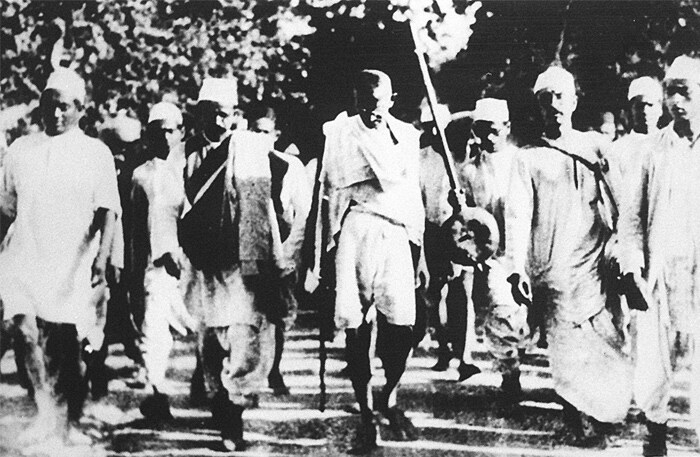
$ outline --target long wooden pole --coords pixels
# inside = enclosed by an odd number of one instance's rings
[[[418,30],[416,25],[413,21],[409,19],[409,23],[412,37],[421,72],[424,85],[426,89],[429,106],[435,122],[437,131],[444,151],[442,155],[443,160],[447,173],[451,189],[456,190],[458,189],[456,168],[447,143],[445,132],[445,125],[442,125],[442,120],[436,115],[438,103],[435,89],[430,74],[425,55],[419,48]]]

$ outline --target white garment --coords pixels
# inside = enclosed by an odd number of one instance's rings
[[[593,172],[561,152],[549,147],[535,147],[517,151],[513,167],[511,184],[506,202],[505,231],[507,255],[515,271],[525,271],[530,276],[533,288],[542,283],[561,293],[561,299],[553,309],[559,319],[578,324],[595,315],[605,306],[605,295],[602,290],[600,264],[604,247],[610,235],[595,204],[597,196],[597,184]],[[599,161],[596,152],[600,150],[600,135],[593,132],[584,133],[573,130],[554,144],[591,162]]]
[[[179,280],[168,274],[163,266],[156,267],[153,262],[169,252],[176,262],[184,263],[185,261],[178,244],[177,233],[177,221],[184,202],[184,183],[182,171],[175,162],[154,158],[135,169],[133,174],[132,201],[134,208],[147,207],[146,224],[137,224],[138,227],[147,226],[150,250],[144,278],[145,300],[144,320],[142,325],[143,341],[143,356],[149,382],[161,390],[168,364],[168,359],[173,343],[170,326],[185,336],[187,327],[195,330],[196,324],[185,308]],[[134,217],[141,213],[135,212]]]
[[[653,422],[665,422],[676,356],[674,346],[677,337],[688,338],[691,354],[697,341],[700,318],[700,195],[697,185],[700,175],[700,146],[678,136],[671,124],[648,139],[645,155],[632,172],[640,184],[632,189],[624,203],[619,229],[622,252],[621,267],[624,272],[642,272],[647,281],[652,300],[647,311],[638,317],[639,362],[649,373],[637,377],[638,402]],[[700,368],[697,363],[698,352],[691,356],[694,370],[691,401],[696,430],[700,431],[700,419],[698,415],[700,382],[697,372]],[[656,366],[647,366],[655,360]]]
[[[275,258],[279,270],[292,270],[299,271],[301,264],[301,254],[306,228],[306,224],[312,202],[312,188],[309,184],[305,168],[299,159],[291,155],[275,151],[271,154],[287,162],[288,168],[284,176],[279,197],[283,211],[282,218],[290,229],[288,236],[282,243],[282,255]]]
[[[639,162],[646,158],[647,153],[644,149],[649,147],[650,142],[648,141],[649,135],[638,133],[633,131],[613,142],[605,152],[605,156],[608,161],[611,168],[615,169],[619,174],[620,181],[611,183],[619,205],[621,204],[627,190],[639,186],[640,182],[635,182],[634,169],[639,166]]]
[[[550,336],[550,360],[556,392],[579,410],[601,421],[618,421],[624,418],[631,400],[632,368],[630,359],[609,312],[605,309],[606,297],[603,284],[605,244],[611,235],[597,204],[598,188],[594,173],[579,162],[553,148],[543,146],[517,151],[512,182],[506,202],[506,253],[516,271],[526,271],[532,279],[533,303],[542,303],[547,317],[547,331]],[[598,162],[603,142],[599,134],[569,131],[553,144],[590,162]],[[616,387],[614,395],[609,395],[611,383]]]
[[[422,244],[425,214],[421,199],[419,180],[419,134],[412,126],[392,118],[387,119],[388,128],[370,129],[364,125],[359,115],[349,117],[342,112],[336,119],[323,125],[326,139],[320,174],[320,200],[328,200],[329,212],[327,219],[317,217],[315,268],[319,268],[322,246],[329,252],[335,245],[335,237],[340,231],[343,217],[353,201],[367,211],[383,217],[404,228],[410,241],[418,245]],[[323,223],[328,223],[327,239],[321,240]],[[319,205],[319,216],[322,205]]]
[[[90,303],[95,301],[95,290],[91,286],[91,267],[98,250],[100,237],[91,226],[97,208],[105,208],[119,214],[121,210],[113,158],[108,148],[101,142],[87,136],[77,128],[61,135],[50,137],[43,133],[34,134],[17,140],[11,147],[5,160],[4,179],[0,197],[3,211],[16,217],[12,230],[4,240],[0,257],[0,292],[5,306],[6,318],[22,313],[34,315],[51,322],[76,324],[86,319],[94,319],[94,308],[91,312]]]
[[[377,311],[381,312],[390,324],[406,326],[414,325],[416,318],[413,265],[409,241],[403,228],[374,214],[352,208],[345,218],[339,239],[336,260],[336,307],[335,318],[338,328],[357,328],[364,322],[373,322]]]
[[[477,207],[483,208],[493,215],[497,223],[500,233],[500,246],[497,255],[501,256],[505,250],[505,212],[506,200],[511,180],[511,175],[516,149],[512,147],[507,147],[502,151],[495,153],[489,153],[483,152],[478,156],[469,159],[457,167],[458,178],[468,200],[472,199]]]

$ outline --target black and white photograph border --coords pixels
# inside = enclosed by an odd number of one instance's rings
[[[85,79],[88,99],[80,126],[88,136],[99,138],[113,151],[117,168],[126,160],[112,146],[128,142],[134,125],[113,122],[122,115],[138,120],[136,139],[146,134],[150,107],[163,100],[180,106],[185,139],[194,136],[202,84],[208,78],[236,78],[240,129],[264,107],[274,107],[279,133],[274,149],[293,153],[310,171],[310,183],[316,182],[324,150],[324,124],[354,106],[356,74],[371,67],[390,75],[393,87],[391,115],[418,128],[428,116],[444,150],[469,152],[475,146],[472,126],[479,98],[505,99],[510,113],[508,143],[515,148],[530,144],[542,130],[534,87],[538,75],[550,66],[564,67],[575,76],[578,101],[572,127],[620,139],[634,122],[628,108],[630,82],[645,75],[662,81],[675,56],[685,53],[700,28],[700,2],[693,0],[203,0],[38,1],[0,0],[0,175],[4,176],[8,149],[19,138],[42,130],[39,101],[52,70],[67,66]],[[265,381],[243,412],[245,449],[233,451],[223,447],[197,376],[197,335],[188,326],[183,335],[172,330],[174,341],[162,389],[169,399],[170,418],[155,421],[144,418],[142,404],[152,393],[145,385],[142,363],[136,363],[139,342],[124,343],[125,328],[113,329],[106,360],[107,394],[94,402],[89,395],[78,427],[92,442],[68,446],[59,438],[20,445],[17,439],[33,422],[38,410],[9,332],[0,333],[0,456],[36,456],[147,457],[240,455],[245,456],[346,455],[352,449],[361,414],[347,370],[344,331],[322,329],[329,305],[314,295],[314,240],[306,247],[304,271],[298,273],[296,320],[287,328],[280,368],[287,391],[272,388]],[[544,327],[540,327],[520,353],[521,399],[504,409],[498,400],[504,377],[494,367],[484,328],[484,310],[468,298],[460,325],[465,357],[450,358],[436,371],[441,354],[435,330],[429,321],[424,337],[413,349],[398,388],[398,405],[415,428],[412,436],[398,435],[387,418],[377,413],[377,447],[365,453],[374,456],[641,456],[647,429],[643,412],[632,402],[625,421],[615,424],[604,442],[582,447],[567,425],[561,399],[554,390]],[[698,441],[690,411],[692,378],[689,356],[678,360],[669,403],[668,456],[697,455]],[[375,396],[385,381],[380,358],[371,357]],[[447,320],[445,285],[436,315],[443,324]],[[439,167],[447,182],[455,166],[447,155]],[[12,230],[10,217],[0,216],[1,236]],[[665,106],[658,126],[668,125],[673,115]],[[128,326],[141,319],[137,313],[118,322]],[[451,118],[439,120],[440,105],[448,106]],[[464,359],[473,371],[464,374]]]

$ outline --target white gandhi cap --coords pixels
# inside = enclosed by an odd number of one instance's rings
[[[506,100],[491,98],[485,98],[483,99],[477,100],[474,112],[473,113],[473,121],[479,121],[498,122],[507,123],[509,120],[509,112]]]
[[[181,125],[183,122],[183,117],[181,111],[174,104],[167,102],[161,102],[154,105],[149,112],[148,123],[161,120],[173,120],[177,125]]]
[[[645,96],[655,100],[661,100],[663,95],[661,84],[658,80],[648,76],[644,76],[636,79],[631,82],[628,92],[628,101],[638,96]]]
[[[556,92],[576,94],[576,88],[574,78],[572,74],[563,68],[554,66],[549,68],[539,75],[532,90],[537,93],[543,90],[551,90]]]
[[[73,70],[59,66],[48,78],[45,90],[52,89],[67,93],[69,95],[75,100],[84,103],[86,98],[86,88],[84,80]]]
[[[223,107],[232,108],[238,104],[237,83],[235,78],[205,78],[198,97],[198,101],[210,101],[220,103]]]
[[[698,83],[700,83],[700,59],[694,58],[687,56],[680,56],[675,59],[670,67],[667,71],[665,76],[665,80],[686,80]]]

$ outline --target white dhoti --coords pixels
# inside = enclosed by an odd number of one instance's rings
[[[550,360],[553,380],[556,392],[565,400],[581,411],[602,422],[618,422],[624,420],[632,398],[631,387],[632,367],[630,359],[624,350],[626,346],[623,335],[614,326],[610,312],[604,309],[599,313],[578,325],[565,321],[550,320],[548,324]]]
[[[378,312],[384,315],[390,324],[405,326],[413,326],[416,319],[414,285],[414,272],[410,244],[405,228],[377,215],[351,210],[346,216],[341,228],[336,257],[336,325],[340,328],[358,328],[364,321],[372,321]]]

